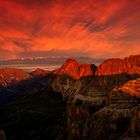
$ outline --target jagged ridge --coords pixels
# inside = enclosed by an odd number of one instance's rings
[[[54,74],[58,75],[67,74],[74,78],[74,79],[78,79],[82,77],[91,76],[93,76],[95,72],[97,67],[93,64],[94,65],[88,64],[79,64],[76,60],[72,59],[68,59],[62,66],[62,67],[54,72]]]
[[[1,68],[0,71],[0,87],[6,87],[12,85],[10,84],[15,84],[21,81],[32,77],[30,74],[20,69],[10,68]]]

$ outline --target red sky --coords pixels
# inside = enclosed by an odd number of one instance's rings
[[[140,54],[140,0],[0,0],[0,59],[5,59],[25,57],[65,56],[72,57],[87,56],[95,58],[123,57],[130,55],[136,54]]]

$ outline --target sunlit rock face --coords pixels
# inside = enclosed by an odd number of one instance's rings
[[[126,109],[129,109],[126,111],[128,111],[130,115],[132,112],[133,107],[135,107],[138,103],[139,105],[140,95],[140,78],[138,78],[134,80],[131,80],[127,82],[123,85],[115,88],[111,91],[108,97],[109,101],[109,105],[113,107],[122,109],[122,111]]]
[[[111,90],[117,86],[121,85],[125,83],[130,80],[137,79],[135,78],[140,77],[140,55],[136,55],[138,56],[133,56],[127,57],[124,59],[111,59],[107,60],[102,64],[99,66],[98,67],[95,73],[95,77],[92,83],[92,85],[96,87],[97,89],[106,94],[108,94]]]
[[[134,80],[131,80],[126,83],[122,86],[115,88],[112,92],[115,94],[119,93],[118,92],[122,93],[121,92],[126,94],[130,96],[134,96],[140,98],[140,78],[138,78]]]
[[[6,87],[12,85],[10,84],[15,84],[23,80],[25,80],[31,78],[32,76],[28,73],[20,69],[8,68],[1,68],[0,71],[0,87]]]
[[[110,93],[108,98],[109,102],[109,107],[113,109],[119,110],[120,114],[121,114],[123,115],[118,115],[118,117],[113,117],[115,118],[124,117],[124,118],[128,117],[132,117],[133,114],[135,109],[138,105],[140,100],[140,78],[136,78],[138,79],[128,81],[128,82],[121,86],[114,88]]]
[[[125,83],[130,80],[135,79],[140,76],[140,68],[139,64],[140,56],[131,56],[122,60],[120,59],[113,59],[107,60],[97,68],[95,74],[90,82],[86,82],[89,83],[81,90],[80,90],[79,94],[82,94],[85,99],[86,99],[86,96],[91,97],[92,97],[93,101],[97,101],[93,103],[99,103],[100,105],[101,101],[106,103],[108,102],[106,97],[108,96],[108,95],[115,87],[123,85]],[[81,96],[77,97],[80,98],[81,98]]]
[[[132,75],[132,74],[136,74],[140,75],[140,55],[135,55],[137,56],[133,56],[127,57],[123,59],[110,59],[105,61],[104,63],[99,66],[95,74],[96,75],[100,76],[109,75],[115,75],[125,73]]]
[[[59,131],[61,136],[65,136],[60,140],[66,139],[64,140],[91,140],[89,139],[98,140],[126,140],[130,138],[136,139],[140,139],[140,85],[139,56],[132,56],[122,60],[120,59],[107,60],[101,65],[97,68],[94,64],[92,68],[89,64],[79,64],[74,60],[67,60],[61,68],[57,70],[50,73],[47,80],[49,81],[47,85],[41,83],[47,82],[43,79],[33,78],[34,82],[30,85],[31,89],[27,89],[31,97],[27,105],[27,108],[30,104],[31,99],[34,105],[32,109],[36,109],[39,105],[38,104],[44,105],[44,109],[51,106],[51,109],[46,113],[45,120],[49,115],[50,111],[52,111],[53,115],[57,117],[57,113],[60,113],[60,118],[58,118],[59,121],[58,128],[55,124],[51,131],[52,136],[59,140],[58,134],[53,133]],[[34,75],[42,75],[43,71],[39,69]],[[28,95],[27,98],[20,98],[21,106],[24,100],[28,100]],[[49,126],[45,125],[42,130],[49,130]],[[54,104],[59,101],[65,104]],[[37,113],[41,119],[42,121],[42,116],[40,116],[40,113]],[[90,75],[90,70],[92,70],[92,75]],[[45,98],[46,95],[50,97],[45,99]],[[50,134],[50,131],[47,131],[47,134]],[[55,111],[53,107],[56,107],[56,110]],[[63,122],[61,127],[60,122]],[[50,103],[47,106],[46,103]],[[37,101],[39,103],[36,105]],[[57,108],[60,107],[60,110]],[[106,66],[104,69],[104,65]],[[62,106],[63,110],[61,110]],[[45,112],[43,109],[43,113]],[[53,121],[56,119],[55,117]],[[29,127],[27,123],[27,127]],[[40,106],[39,109],[40,112]]]
[[[134,80],[131,80],[127,82],[121,86],[114,88],[110,93],[108,98],[109,104],[109,106],[104,107],[101,111],[104,115],[105,111],[107,116],[108,115],[109,117],[111,121],[110,122],[112,126],[115,126],[115,128],[110,128],[113,129],[114,133],[123,131],[125,135],[122,135],[122,139],[137,138],[139,139],[140,137],[139,133],[140,131],[139,127],[140,123],[140,116],[139,112],[140,108],[139,102],[140,104],[140,83],[140,79],[138,78]],[[111,114],[109,115],[107,114]]]
[[[82,77],[93,76],[95,72],[97,67],[96,66],[92,64],[93,65],[89,64],[80,64],[76,61],[73,59],[68,59],[62,66],[61,68],[54,72],[54,74],[58,75],[65,74],[69,75],[75,79],[78,79]]]
[[[85,64],[80,64],[76,61],[72,59],[68,59],[61,68],[53,72],[57,75],[53,80],[53,89],[58,91],[62,93],[62,92],[68,95],[72,93],[77,92],[76,88],[77,86],[77,89],[82,88],[79,90],[80,94],[90,96],[96,96],[100,97],[103,96],[103,98],[114,88],[117,86],[124,84],[126,82],[139,76],[140,72],[139,61],[140,56],[131,56],[122,60],[120,59],[113,59],[107,60],[97,68],[95,65]],[[76,80],[76,82],[74,82],[70,82],[70,78],[63,78],[68,76],[65,75],[68,75],[72,77],[72,78]],[[85,80],[84,84],[83,81],[84,77],[91,77],[88,79],[92,79],[90,81],[85,78]],[[75,83],[76,83],[76,87],[75,84]]]
[[[97,140],[101,139],[105,140],[108,139],[113,140],[133,138],[133,139],[140,138],[140,130],[139,126],[140,126],[139,122],[140,118],[139,112],[140,92],[140,78],[134,77],[130,81],[131,77],[127,74],[118,74],[120,75],[104,76],[95,76],[84,89],[79,91],[73,98],[69,103],[67,107],[67,126],[69,131],[69,135],[68,135],[70,139],[75,139],[75,140],[84,138],[89,139],[93,139]],[[104,136],[105,137],[101,137],[101,135]]]
[[[124,139],[133,137],[134,138],[140,138],[140,127],[139,129],[140,123],[139,124],[140,116],[139,109],[140,111],[139,103],[140,99],[138,94],[140,89],[139,82],[139,77],[138,79],[129,81],[125,84],[119,87],[114,89],[110,92],[109,96],[104,96],[104,98],[96,95],[97,96],[89,96],[85,95],[77,94],[74,96],[73,100],[69,101],[68,105],[67,106],[67,118],[68,136],[70,139],[79,140],[84,138],[89,139],[93,139],[98,140],[102,138],[103,140],[110,139],[108,140],[113,140]],[[101,135],[103,136],[105,137],[101,137]],[[128,88],[130,89],[125,89]]]
[[[64,97],[68,97],[68,98],[73,96],[79,93],[80,90],[85,88],[89,83],[94,76],[94,74],[97,68],[95,65],[87,64],[80,64],[76,61],[72,59],[68,59],[62,66],[61,68],[53,72],[54,76],[55,74],[54,78],[51,79],[51,85],[54,91],[61,93],[63,96]]]

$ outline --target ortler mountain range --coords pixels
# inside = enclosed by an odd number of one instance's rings
[[[122,59],[109,59],[105,61],[97,67],[95,64],[80,64],[73,59],[68,59],[59,69],[52,71],[47,71],[39,69],[29,73],[19,69],[5,68],[0,68],[0,140],[11,140],[84,140],[140,140],[140,54]]]

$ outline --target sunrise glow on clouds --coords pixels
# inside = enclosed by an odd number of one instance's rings
[[[31,0],[0,0],[0,59],[5,59],[25,57],[57,56],[67,56],[71,57],[88,56],[95,58],[122,57],[126,56],[140,53],[140,0],[73,0]]]

